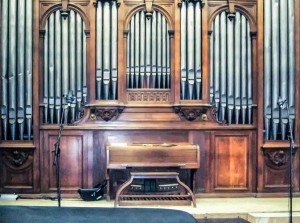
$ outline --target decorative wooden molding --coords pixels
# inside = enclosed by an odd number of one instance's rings
[[[62,7],[60,11],[61,12],[61,16],[65,19],[67,19],[68,15],[69,17],[70,9],[68,8],[69,4],[69,0],[61,0]]]
[[[144,90],[140,91],[140,90],[138,91],[133,91],[127,92],[127,97],[128,101],[133,102],[169,102],[171,97],[171,92],[169,91],[151,90]]]
[[[153,11],[152,4],[153,6],[153,0],[144,0],[145,4],[145,12],[146,10],[145,15],[147,19],[150,19],[152,17]]]
[[[228,12],[227,17],[228,15],[229,20],[235,19],[235,12],[236,14],[235,9],[235,0],[228,0]]]
[[[18,169],[22,168],[23,169],[27,167],[28,165],[25,164],[31,163],[32,159],[32,152],[31,150],[15,149],[14,150],[8,149],[10,150],[5,150],[2,152],[4,161],[4,163],[12,169]]]
[[[265,161],[267,166],[273,169],[281,169],[286,168],[289,162],[290,157],[288,149],[265,149],[263,152],[265,157]]]
[[[174,109],[175,113],[179,114],[180,116],[185,118],[186,120],[191,121],[199,120],[200,121],[207,121],[208,119],[206,112],[207,114],[207,108],[188,107],[178,106],[174,106]]]
[[[226,123],[217,120],[216,115],[217,111],[216,108],[211,105],[207,104],[197,105],[190,105],[186,104],[188,105],[174,105],[173,108],[176,114],[179,114],[181,118],[182,118],[189,121],[196,121],[215,122],[223,125]]]
[[[91,108],[90,117],[89,115],[89,120],[92,121],[102,120],[108,122],[106,121],[116,120],[121,113],[123,112],[124,108],[123,106],[119,106],[117,107],[97,107]]]
[[[210,110],[210,114],[213,120],[218,123],[222,125],[225,125],[226,123],[225,119],[224,121],[219,121],[217,116],[218,112],[218,110],[216,106],[215,101],[212,103],[212,106]]]

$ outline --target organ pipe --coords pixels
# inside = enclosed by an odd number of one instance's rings
[[[4,140],[8,140],[8,74],[9,70],[7,62],[8,60],[8,40],[9,42],[8,33],[8,29],[9,25],[8,21],[9,15],[8,9],[9,5],[8,0],[3,0],[2,3],[2,33],[2,40],[1,48],[2,62],[1,72],[2,94],[1,114],[2,124],[2,133]]]

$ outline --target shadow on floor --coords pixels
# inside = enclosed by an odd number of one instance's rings
[[[249,223],[249,222],[241,218],[225,218],[227,219],[221,218],[206,218],[202,219],[197,219],[197,222],[200,223]]]

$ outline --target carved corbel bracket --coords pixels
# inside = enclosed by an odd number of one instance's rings
[[[4,149],[6,150],[2,151],[3,161],[10,169],[24,169],[31,165],[33,160],[32,150],[22,149]]]
[[[108,121],[116,120],[121,113],[123,112],[124,108],[124,106],[113,107],[109,107],[109,106],[107,107],[95,107],[91,108],[90,117],[89,115],[89,120],[92,121],[102,120],[107,122]]]
[[[175,113],[180,115],[180,116],[189,121],[208,121],[209,119],[207,113],[208,109],[209,109],[208,107],[196,106],[173,106]]]
[[[153,0],[144,0],[145,4],[145,9],[146,13],[145,14],[147,19],[150,19],[152,17],[153,11],[152,7],[153,3]]]
[[[267,166],[273,169],[282,169],[286,168],[288,164],[290,159],[289,150],[287,149],[265,149],[264,148],[263,153],[265,157],[265,161]]]
[[[230,20],[235,19],[235,12],[236,14],[235,9],[235,0],[228,0],[228,10],[227,15],[229,19]]]
[[[61,0],[62,7],[60,11],[61,12],[61,16],[65,19],[69,16],[70,11],[68,7],[69,3],[69,0]]]

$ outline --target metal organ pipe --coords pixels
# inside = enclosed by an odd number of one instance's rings
[[[187,39],[186,38],[187,29],[186,22],[186,3],[184,2],[182,2],[181,11],[181,99],[186,99],[186,85],[187,75],[186,54]]]
[[[18,121],[20,139],[22,140],[24,139],[25,113],[25,103],[24,99],[25,91],[25,77],[24,73],[25,69],[25,57],[24,59],[25,51],[25,38],[24,34],[25,28],[25,2],[23,1],[18,1],[18,21],[17,34],[18,38],[17,59],[18,63],[17,64],[17,75],[18,73],[17,82],[17,87],[16,91],[17,95],[17,123]]]
[[[57,123],[59,123],[61,111],[62,100],[61,84],[62,78],[61,70],[62,72],[61,65],[62,61],[61,52],[61,46],[62,48],[61,41],[61,35],[62,31],[61,26],[61,16],[59,11],[56,11],[55,14],[55,34],[54,32],[55,38],[55,47],[54,45],[55,52],[54,56],[55,60],[54,62],[55,66],[54,73],[54,82],[55,90],[54,88],[55,96],[55,108],[57,120]]]
[[[76,89],[76,108],[80,108],[81,107],[82,99],[82,83],[83,77],[82,79],[83,69],[86,69],[86,67],[83,68],[82,56],[83,54],[83,41],[82,41],[84,33],[83,32],[83,23],[82,19],[79,14],[76,14],[76,28],[77,32],[76,39],[77,46],[76,51],[76,82],[77,80]],[[77,112],[76,117],[77,120],[79,117],[79,112]]]
[[[17,4],[16,0],[10,0],[9,9],[9,40],[8,45],[9,49],[9,66],[8,81],[9,87],[8,91],[9,95],[8,100],[9,110],[8,108],[9,114],[8,113],[9,118],[10,130],[12,140],[16,140],[16,99],[17,101],[16,95],[17,87],[16,83],[17,79],[16,68],[16,59],[17,39],[16,35],[17,19]]]
[[[202,75],[202,44],[201,46],[202,40],[202,34],[201,29],[202,31],[201,14],[201,9],[200,2],[196,2],[195,5],[195,50],[195,61],[196,83],[195,81],[196,89],[196,94],[195,98],[198,99],[202,98],[201,97],[201,93]]]
[[[235,79],[234,85],[235,89],[234,88],[235,94],[234,100],[235,106],[234,105],[235,114],[235,124],[239,124],[241,108],[241,84],[240,79],[241,73],[241,42],[240,38],[241,34],[241,15],[240,13],[236,13],[235,20],[235,41],[234,45],[235,53],[235,71],[234,75]]]
[[[111,31],[112,34],[111,39],[112,39],[111,46],[112,44],[111,51],[111,69],[112,89],[112,100],[116,100],[117,98],[117,63],[118,59],[117,57],[118,53],[117,48],[117,41],[118,43],[117,36],[117,23],[118,19],[117,10],[117,5],[116,1],[113,1],[111,7]]]
[[[294,104],[295,97],[294,93],[295,89],[294,84],[295,77],[294,70],[295,65],[294,58],[294,1],[290,0],[286,1],[266,0],[264,3],[264,122],[265,140],[286,140],[288,136],[287,126],[289,121],[294,130],[294,118],[295,113]],[[287,100],[289,106],[284,106],[281,110],[278,105],[278,96]],[[289,108],[290,117],[287,116],[288,112]]]
[[[76,59],[75,55],[76,51],[76,17],[75,12],[71,10],[69,16],[69,42],[70,40],[69,47],[69,61],[70,65],[69,70],[69,80],[70,84],[69,87],[69,91],[76,92]],[[76,101],[75,101],[70,104],[71,117],[71,121],[74,121],[76,118]]]
[[[102,6],[102,2],[98,1],[97,3],[96,14],[96,40],[97,38],[96,45],[96,99],[101,99],[102,91],[102,81],[103,79],[102,74],[103,66],[102,61],[103,63],[102,54],[102,41],[103,43],[102,36],[102,28],[103,24],[102,17],[103,17],[102,13],[103,9]]]
[[[227,78],[228,82],[227,91],[227,100],[228,106],[226,106],[226,101],[225,103],[225,107],[227,107],[228,121],[228,123],[232,123],[232,119],[234,108],[234,58],[234,47],[228,47],[227,58],[228,63],[227,68]],[[227,22],[227,46],[234,46],[234,30],[235,20],[233,19],[228,21]],[[226,96],[226,91],[225,93],[225,98]]]
[[[9,25],[8,21],[9,15],[9,10],[8,12],[9,5],[8,0],[3,0],[2,3],[2,19],[1,23],[2,31],[2,40],[1,48],[2,62],[1,72],[2,94],[1,114],[2,124],[2,131],[3,139],[6,140],[8,139],[8,96],[9,98],[8,91],[8,78],[9,68],[7,63],[8,59],[8,40],[9,42],[8,33],[8,29]]]
[[[210,78],[211,82],[210,91],[211,102],[215,102],[218,110],[218,116],[219,120],[225,120],[230,124],[251,124],[252,120],[252,91],[251,48],[250,25],[246,18],[241,13],[237,12],[234,19],[229,19],[227,16],[225,11],[217,15],[212,25],[212,31],[210,39],[211,76]]]

